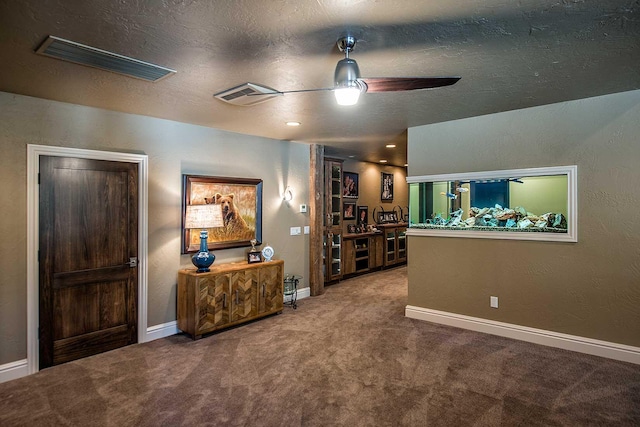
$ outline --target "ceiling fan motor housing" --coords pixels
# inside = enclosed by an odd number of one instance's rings
[[[360,78],[360,73],[359,68],[356,61],[350,58],[344,58],[338,62],[335,71],[334,79],[336,88],[356,86],[357,85],[356,81]]]

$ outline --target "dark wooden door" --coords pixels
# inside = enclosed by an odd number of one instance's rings
[[[137,342],[137,300],[138,278],[137,258],[138,224],[138,164],[132,163],[59,157],[40,156],[39,217],[40,260],[39,267],[39,299],[40,369],[113,349]]]

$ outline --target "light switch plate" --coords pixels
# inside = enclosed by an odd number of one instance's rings
[[[491,296],[490,299],[490,307],[493,308],[498,308],[498,297],[494,296]]]
[[[294,236],[296,235],[300,235],[301,233],[301,227],[290,227],[290,235]]]
[[[310,232],[310,227],[308,226],[304,226],[304,234],[309,234]]]

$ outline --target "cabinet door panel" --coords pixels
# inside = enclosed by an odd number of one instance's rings
[[[231,274],[231,322],[234,322],[251,318],[257,314],[258,269],[252,269],[248,270],[236,271]]]
[[[350,239],[349,240],[345,239],[343,242],[344,252],[344,274],[350,274],[356,271],[356,259],[355,261],[356,255],[354,245],[354,240]]]
[[[205,278],[198,281],[198,291],[200,297],[198,327],[197,333],[200,334],[213,330],[229,323],[229,285],[230,277],[227,273]]]
[[[272,312],[282,310],[283,306],[283,283],[282,270],[279,266],[275,265],[273,266],[266,266],[260,269],[259,306],[259,313]]]
[[[370,245],[371,249],[370,256],[370,263],[373,268],[381,267],[383,265],[384,251],[384,239],[382,235],[378,235],[370,238]]]

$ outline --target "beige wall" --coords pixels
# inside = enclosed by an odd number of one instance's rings
[[[409,129],[409,176],[567,165],[578,165],[578,243],[569,243],[409,236],[409,305],[445,311],[640,347],[640,142],[640,90],[623,93],[419,127]],[[489,308],[489,296],[499,296],[499,309]]]
[[[402,207],[404,213],[407,214],[408,202],[408,185],[406,182],[406,169],[402,167],[389,166],[366,162],[360,162],[348,159],[343,162],[343,170],[346,172],[353,172],[358,173],[359,183],[359,199],[344,199],[344,201],[355,201],[357,206],[368,206],[369,210],[368,224],[376,224],[373,215],[374,208],[378,211],[384,210],[389,211],[395,209],[399,212],[398,206]],[[382,172],[394,175],[394,196],[393,201],[381,201],[381,174]],[[347,225],[356,223],[356,220],[343,221],[345,229]]]
[[[178,269],[192,266],[189,255],[180,255],[181,199],[181,174],[188,174],[252,178],[263,179],[263,241],[274,247],[277,259],[285,259],[285,271],[308,277],[308,235],[289,236],[289,227],[309,225],[308,214],[298,213],[299,203],[309,203],[309,145],[235,134],[204,127],[21,96],[0,92],[0,177],[2,184],[0,237],[0,365],[26,358],[26,151],[27,143],[100,150],[142,153],[149,155],[149,206],[148,213],[149,251],[148,326],[162,324],[176,320],[176,277]],[[245,259],[246,248],[215,251],[216,263]],[[295,195],[289,205],[283,202],[280,195],[285,185],[293,187]],[[309,286],[303,279],[303,287]]]

